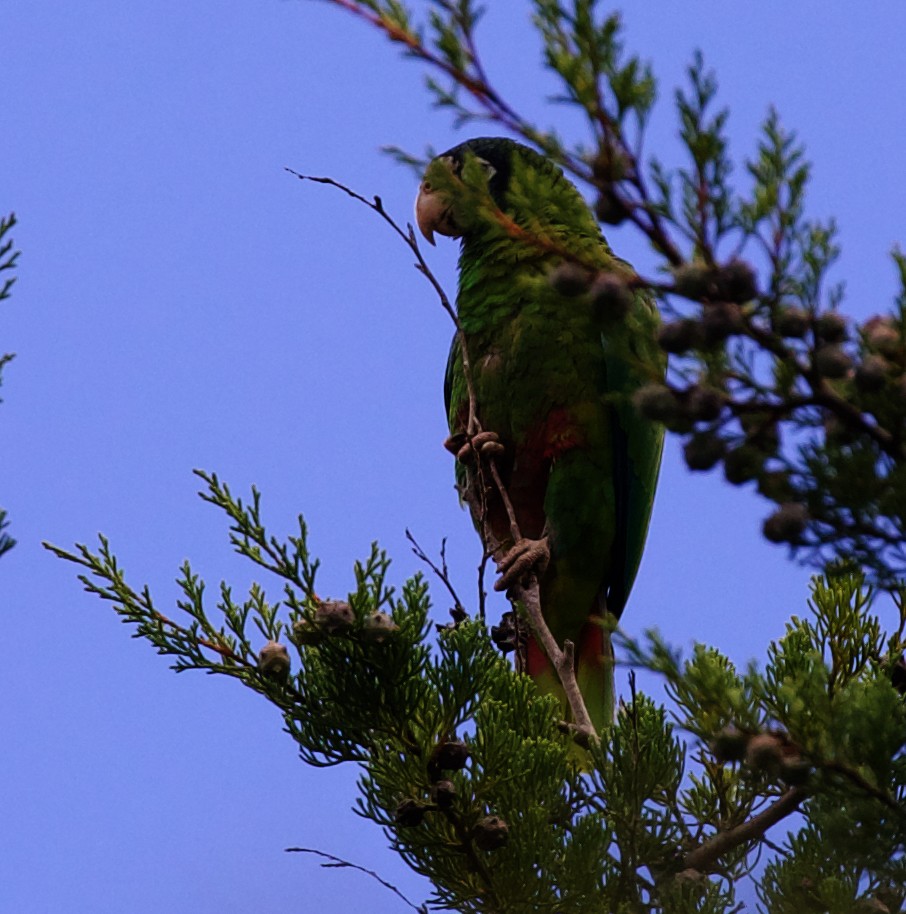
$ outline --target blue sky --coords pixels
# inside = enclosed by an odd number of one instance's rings
[[[290,532],[296,512],[304,512],[322,565],[322,593],[343,596],[353,563],[378,538],[394,557],[397,582],[418,569],[403,536],[407,525],[429,550],[449,536],[449,558],[462,591],[471,593],[478,544],[452,490],[440,389],[451,327],[407,252],[378,218],[333,190],[296,181],[283,168],[335,177],[381,198],[398,219],[411,219],[414,177],[378,151],[383,144],[443,149],[466,136],[429,106],[418,65],[404,61],[380,36],[327,3],[310,0],[55,3],[4,4],[0,37],[0,211],[18,214],[19,281],[0,311],[0,350],[19,353],[4,373],[0,496],[20,545],[0,561],[0,607],[6,659],[0,667],[0,911],[175,912],[405,910],[398,899],[358,873],[319,869],[312,860],[282,853],[290,844],[316,847],[373,868],[420,901],[428,888],[393,857],[379,831],[353,814],[355,770],[309,770],[300,763],[275,709],[234,683],[192,674],[177,677],[75,581],[74,569],[41,550],[42,538],[64,546],[107,533],[133,584],[149,583],[163,610],[173,605],[177,567],[187,557],[212,586],[225,577],[241,590],[254,571],[229,552],[224,520],[195,496],[194,466],[214,470],[239,491],[258,485],[273,533]],[[810,212],[840,222],[849,312],[862,318],[889,307],[895,278],[886,253],[903,232],[906,7],[879,1],[863,19],[852,6],[809,3],[747,5],[702,2],[626,6],[629,42],[654,61],[664,92],[647,147],[669,163],[676,153],[670,95],[696,46],[719,73],[736,155],[747,153],[770,103],[799,131],[815,164]],[[760,657],[791,613],[803,613],[808,572],[759,539],[766,504],[712,476],[690,476],[674,442],[668,446],[647,554],[623,624],[633,634],[655,625],[677,646],[707,640],[741,663]],[[574,128],[573,118],[543,101],[554,84],[542,73],[525,3],[494,3],[482,33],[489,71],[518,107],[542,121]],[[607,233],[619,253],[644,267],[652,263],[644,242],[626,229]],[[454,288],[455,245],[442,243],[429,257],[449,290]]]

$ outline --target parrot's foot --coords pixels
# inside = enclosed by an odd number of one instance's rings
[[[527,575],[532,572],[543,573],[550,560],[550,548],[547,536],[537,540],[521,539],[497,562],[500,576],[493,588],[497,591],[506,591],[519,582]]]
[[[505,449],[495,432],[483,431],[472,436],[462,433],[453,435],[445,440],[444,447],[456,456],[457,460],[464,463],[474,462],[476,455],[480,457],[494,457],[503,453]]]

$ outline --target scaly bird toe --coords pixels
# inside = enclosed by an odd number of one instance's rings
[[[498,435],[494,432],[482,431],[471,437],[463,433],[453,435],[445,440],[444,447],[456,456],[457,460],[463,463],[470,463],[474,462],[476,454],[482,457],[495,457],[504,452],[504,446],[500,443]]]
[[[537,540],[521,538],[497,563],[500,576],[494,586],[495,591],[506,591],[518,583],[527,575],[532,572],[543,574],[550,560],[550,548],[547,536]]]

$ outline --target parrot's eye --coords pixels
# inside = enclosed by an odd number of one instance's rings
[[[451,172],[457,176],[460,172],[462,167],[462,163],[456,160],[451,156],[443,156],[436,159],[450,169]]]
[[[491,163],[486,160],[476,156],[476,160],[488,178],[489,179],[495,175],[497,170]]]

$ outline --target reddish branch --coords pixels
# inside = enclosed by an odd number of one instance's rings
[[[193,640],[198,644],[211,650],[238,665],[252,669],[257,666],[241,656],[236,654],[227,647],[202,637],[195,636],[194,640],[189,630],[168,618],[156,610],[150,608],[150,614],[158,624],[165,626],[189,640]]]
[[[417,35],[383,16],[352,0],[328,0],[383,31],[391,41],[404,45],[409,53],[437,68],[461,86],[512,129],[523,132],[522,125],[526,124],[507,103],[488,85],[476,53],[471,31],[460,23],[463,36],[477,72],[475,78],[458,69],[425,47]]]

